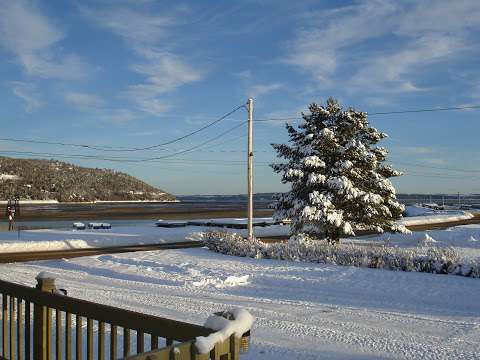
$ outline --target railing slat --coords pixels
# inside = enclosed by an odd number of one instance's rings
[[[10,322],[9,323],[9,344],[9,352],[10,356],[9,359],[15,359],[15,298],[11,296],[10,297],[10,302],[9,307],[10,311],[9,318]]]
[[[137,331],[137,354],[144,352],[144,333],[139,331]]]
[[[212,332],[204,327],[134,312],[55,294],[54,278],[38,277],[37,289],[34,289],[0,280],[0,286],[2,306],[2,358],[31,360],[32,345],[35,360],[51,360],[55,351],[55,359],[62,359],[64,354],[65,359],[71,360],[73,356],[72,319],[74,315],[76,321],[75,342],[75,358],[82,360],[85,351],[87,360],[93,360],[94,356],[100,360],[104,360],[106,343],[105,334],[105,324],[110,323],[110,359],[117,359],[118,350],[118,327],[123,327],[123,356],[128,358],[133,350],[131,343],[131,330],[136,332],[136,354],[130,358],[144,359],[157,358],[155,354],[165,354],[165,359],[187,358],[192,359],[220,359],[238,360],[238,340],[233,337],[217,344],[212,352],[197,357],[195,348],[191,339],[200,335],[207,335]],[[150,353],[145,352],[145,334],[150,337]],[[166,339],[166,347],[159,350],[159,336]],[[98,326],[98,338],[94,337],[94,327]],[[83,332],[83,318],[86,318],[86,332]],[[65,312],[65,322],[62,324],[63,318],[62,311]],[[55,346],[53,343],[53,331],[55,331]],[[34,308],[32,320],[31,303]],[[51,315],[55,310],[55,319]],[[55,320],[55,329],[51,322]],[[31,335],[33,319],[33,336]],[[64,326],[66,335],[62,334]],[[64,339],[66,345],[61,345]],[[176,349],[182,347],[182,352]]]
[[[239,360],[240,346],[240,338],[237,338],[235,334],[232,334],[230,337],[230,348],[231,360]]]
[[[52,358],[52,310],[49,306],[46,311],[47,316],[46,323],[46,338],[47,348],[46,359],[49,360]]]
[[[17,358],[18,360],[22,360],[23,358],[23,322],[22,303],[22,299],[18,299],[17,302]]]
[[[151,350],[159,349],[158,348],[158,337],[154,335],[151,335]]]
[[[89,360],[93,360],[93,321],[91,318],[87,318],[87,359]]]
[[[62,336],[61,325],[61,320],[62,318],[60,310],[56,309],[55,312],[55,319],[56,323],[55,330],[56,328],[55,335],[56,359],[61,360],[62,358],[61,340]]]
[[[207,336],[213,331],[202,326],[159,317],[137,312],[74,298],[49,292],[40,292],[36,289],[21,285],[0,280],[0,288],[4,294],[12,294],[17,297],[41,306],[45,306],[78,315],[83,317],[90,318],[108,323],[112,323],[120,327],[126,327],[165,338],[168,337],[178,341],[187,341],[199,336]]]
[[[123,353],[124,357],[127,357],[130,353],[130,331],[128,328],[124,328],[123,333]]]
[[[98,325],[98,359],[100,360],[104,360],[105,358],[105,323],[103,322],[99,322]]]
[[[81,358],[82,360],[82,317],[78,315],[76,317],[76,359],[80,360]]]
[[[7,334],[8,328],[7,324],[8,318],[8,305],[7,300],[8,302],[7,296],[6,294],[2,294],[2,357],[6,358],[8,354],[7,353]]]
[[[25,354],[25,360],[30,360],[31,358],[31,317],[30,308],[31,310],[30,302],[26,301],[25,302]]]
[[[113,360],[117,360],[117,326],[112,324],[110,326],[110,359]]]
[[[72,328],[71,330],[72,324],[72,315],[69,313],[65,313],[65,359],[67,360],[71,360],[72,356]]]

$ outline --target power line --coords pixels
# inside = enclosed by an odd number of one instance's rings
[[[440,179],[449,179],[470,180],[477,181],[480,179],[477,177],[471,177],[459,176],[443,174],[433,173],[425,173],[409,172],[405,172],[404,176],[425,177],[430,177]]]
[[[443,167],[426,165],[417,163],[413,163],[401,161],[391,160],[393,162],[401,165],[414,166],[414,167],[429,168],[433,169],[451,171],[469,173],[480,173],[480,170],[464,169],[457,168]]]
[[[106,157],[97,155],[77,154],[54,153],[44,152],[45,153],[22,151],[14,151],[2,150],[1,153],[17,154],[24,155],[56,156],[57,157],[67,158],[86,159],[92,159],[116,162],[150,162],[156,160],[161,160],[170,158],[179,155],[188,153],[193,151],[220,138],[229,133],[244,125],[246,122],[245,120],[244,122],[236,125],[230,128],[216,136],[196,145],[184,150],[179,151],[169,154],[163,156],[146,158],[136,158],[114,157]]]
[[[175,156],[187,153],[195,150],[222,137],[227,134],[246,124],[246,121],[243,122],[233,127],[212,138],[190,148],[185,150],[179,151],[175,153],[170,154],[159,157],[155,157],[147,159],[147,161],[150,160],[158,160],[170,158],[174,156]]]
[[[469,110],[480,109],[480,105],[472,105],[470,106],[460,106],[454,107],[434,108],[420,109],[404,110],[383,112],[375,112],[369,113],[367,112],[368,116],[389,115],[415,113],[429,112],[448,111]],[[284,117],[262,118],[256,119],[253,121],[259,122],[278,121],[299,120],[302,118],[299,116],[294,116],[290,117]]]
[[[64,146],[77,147],[106,152],[131,152],[157,149],[163,146],[172,144],[185,139],[198,133],[217,124],[231,115],[240,109],[245,107],[245,104],[242,104],[210,123],[180,137],[162,143],[144,147],[137,147],[133,148],[105,146],[86,144],[69,143],[48,141],[44,140],[28,139],[6,138],[0,138],[0,141],[17,142],[27,143],[42,144]]]
[[[242,104],[210,123],[180,137],[162,143],[144,147],[135,147],[131,148],[127,147],[118,147],[103,145],[84,144],[64,142],[58,142],[46,140],[32,139],[6,138],[0,138],[1,141],[40,144],[53,145],[75,147],[106,152],[131,152],[151,150],[155,149],[160,150],[167,150],[165,149],[158,149],[164,146],[172,144],[185,139],[215,125],[228,117],[240,109],[245,107],[246,105]],[[471,105],[469,106],[447,107],[441,108],[419,109],[384,112],[367,113],[370,116],[381,115],[415,113],[442,111],[467,110],[480,109],[480,105]],[[254,122],[283,121],[290,120],[301,120],[300,116],[293,117],[265,118],[254,119]]]
[[[142,148],[135,148],[130,151],[149,150],[174,143],[196,134],[218,123],[231,115],[240,109],[245,107],[245,104],[242,104],[229,112],[225,114],[218,119],[196,130],[178,138],[159,144]]]
[[[414,113],[429,112],[448,111],[467,110],[480,109],[480,105],[473,105],[469,106],[447,107],[441,108],[419,109],[408,110],[398,111],[382,112],[368,113],[369,116],[376,115],[386,115],[397,114]]]

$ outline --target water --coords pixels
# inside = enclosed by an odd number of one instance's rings
[[[15,231],[31,230],[38,229],[59,229],[63,230],[72,229],[73,223],[76,221],[66,220],[50,220],[32,221],[28,221],[18,220],[15,224]],[[124,220],[111,220],[107,219],[103,220],[96,220],[80,221],[86,224],[90,222],[105,222],[110,223],[112,227],[123,226],[136,226],[149,225],[154,224],[155,220],[141,220],[137,219],[131,220],[128,219]],[[8,222],[2,221],[0,224],[0,231],[8,231]]]
[[[202,214],[197,217],[202,218],[208,217],[208,211],[233,211],[246,210],[246,195],[213,195],[209,196],[200,195],[196,196],[177,196],[181,202],[177,203],[102,203],[92,204],[88,203],[52,204],[21,204],[21,210],[31,214],[37,211],[46,214],[56,215],[71,212],[76,213],[102,211],[128,208],[133,212],[137,209],[157,209],[189,212],[195,213],[201,210]],[[21,215],[16,222],[16,229],[24,230],[33,229],[71,229],[74,220],[22,220]],[[85,223],[92,222],[109,222],[113,227],[120,226],[137,226],[154,223],[156,219],[153,214],[151,219],[111,219],[94,217],[90,218],[79,217],[78,221]],[[254,194],[254,204],[256,210],[267,210],[273,202],[273,194]],[[399,201],[405,204],[410,204],[427,201],[431,198],[427,195],[406,195],[398,194]],[[470,210],[480,210],[479,194],[461,198],[463,204],[467,204],[471,206]],[[8,231],[8,223],[5,217],[0,217],[0,231]],[[445,198],[445,203],[456,205],[457,198],[452,195]],[[442,195],[436,195],[431,197],[433,202],[441,203]]]

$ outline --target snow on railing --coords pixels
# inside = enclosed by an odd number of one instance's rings
[[[195,345],[199,354],[205,354],[209,352],[214,348],[216,344],[224,341],[234,334],[238,338],[240,338],[246,334],[248,334],[253,324],[254,318],[246,309],[239,308],[221,313],[217,313],[209,317],[205,322],[204,327],[217,331],[207,336],[200,336],[196,338]]]

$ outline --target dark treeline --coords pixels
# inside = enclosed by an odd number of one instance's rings
[[[127,174],[109,169],[91,168],[86,168],[55,160],[20,159],[4,157],[0,157],[0,200],[15,198],[34,200],[57,200],[61,202],[79,202],[99,200],[112,201],[156,200],[160,201],[175,200],[174,196],[154,187]]]

